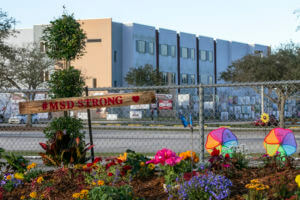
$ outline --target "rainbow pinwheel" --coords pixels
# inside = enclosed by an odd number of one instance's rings
[[[220,150],[221,154],[232,153],[232,147],[234,147],[238,145],[237,137],[228,129],[223,127],[219,128],[210,132],[207,136],[207,138],[205,146],[206,150],[211,154],[211,153],[213,150],[214,149]]]
[[[281,155],[285,156],[283,155],[289,156],[296,152],[297,148],[297,144],[293,132],[289,129],[277,128],[273,128],[265,138],[264,141],[264,146],[268,155],[271,156],[275,155],[278,151]]]

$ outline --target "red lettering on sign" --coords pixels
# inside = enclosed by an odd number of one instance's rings
[[[58,110],[58,102],[53,103],[53,102],[48,103],[50,104],[50,110]]]
[[[107,104],[107,99],[103,98],[101,98],[99,99],[100,103],[101,106],[106,106]],[[103,103],[104,100],[104,105]]]
[[[83,107],[84,105],[82,102],[82,100],[78,100],[78,107]]]
[[[46,110],[48,106],[47,102],[43,102],[42,106],[43,110]]]
[[[90,103],[89,105],[91,99],[87,99],[83,100],[86,101],[86,106],[89,107],[90,107]]]
[[[67,101],[67,107],[68,109],[72,109],[74,106],[74,102],[72,101]]]
[[[108,105],[114,105],[115,104],[115,100],[113,96],[113,98],[108,97],[107,100],[108,98]]]
[[[94,106],[98,106],[98,99],[92,99],[93,108]]]
[[[139,96],[132,96],[132,100],[137,103],[139,100]]]
[[[60,109],[65,109],[65,102],[63,101],[61,102],[60,103]]]
[[[116,103],[118,104],[122,104],[123,102],[122,96],[117,96],[115,99]]]

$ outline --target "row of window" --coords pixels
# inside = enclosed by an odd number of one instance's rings
[[[148,53],[152,55],[154,54],[154,42],[149,42],[141,40],[137,40],[136,43],[136,51],[140,53]],[[175,45],[161,44],[159,46],[159,54],[162,56],[167,56],[176,57],[176,47]],[[194,60],[195,58],[195,49],[193,48],[181,47],[180,51],[180,55],[181,57],[186,59],[190,59]],[[213,53],[212,51],[200,50],[199,55],[201,61],[206,61],[213,62]]]
[[[162,75],[163,83],[167,85],[170,84],[176,84],[176,73],[166,72],[162,72]],[[195,84],[195,74],[181,74],[181,84]]]

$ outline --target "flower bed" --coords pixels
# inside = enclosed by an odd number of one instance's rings
[[[145,156],[129,150],[118,157],[103,158],[97,157],[94,162],[82,164],[73,164],[63,167],[59,167],[55,170],[45,172],[36,169],[35,163],[30,164],[20,158],[15,158],[0,175],[0,199],[63,199],[149,199],[237,199],[295,199],[299,195],[300,177],[300,170],[295,167],[292,159],[278,155],[271,157],[265,155],[260,158],[265,163],[259,167],[248,167],[246,158],[241,152],[235,152],[231,154],[221,155],[217,149],[213,151],[208,164],[204,165],[200,164],[198,156],[193,151],[182,152],[178,154],[168,149],[161,149],[152,160]]]

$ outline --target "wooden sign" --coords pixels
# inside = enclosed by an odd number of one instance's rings
[[[72,110],[77,110],[97,108],[106,107],[115,107],[133,105],[155,103],[155,95],[154,91],[146,91],[148,92],[125,93],[121,93],[105,95],[97,96],[77,97],[67,98],[63,98],[48,100],[43,100],[24,102],[19,102],[19,110],[20,114],[28,114],[50,112],[54,112]]]

